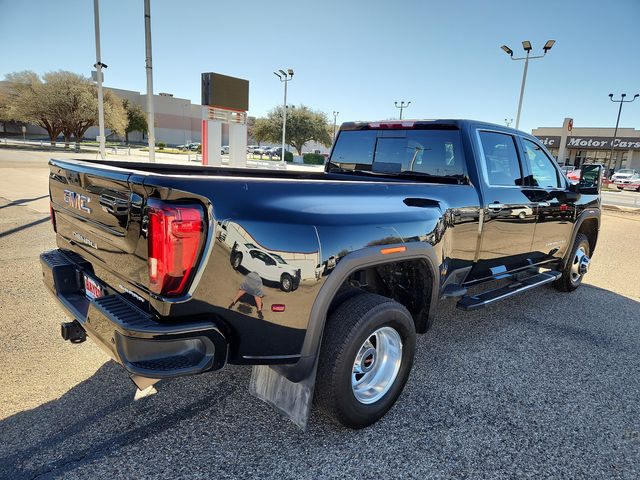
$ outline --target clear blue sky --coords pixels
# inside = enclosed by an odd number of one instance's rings
[[[260,116],[282,100],[282,86],[272,73],[274,69],[293,67],[296,75],[290,85],[290,102],[326,111],[339,110],[339,121],[385,119],[397,115],[394,100],[412,100],[406,118],[474,118],[500,123],[506,118],[515,118],[523,63],[511,61],[499,48],[504,42],[520,54],[522,40],[529,39],[537,52],[548,38],[558,41],[546,58],[531,62],[520,128],[527,131],[539,126],[559,126],[566,115],[575,118],[575,126],[610,126],[615,123],[616,106],[609,101],[607,93],[640,93],[640,0],[596,1],[397,1],[325,0],[317,1],[151,0],[155,92],[167,92],[200,103],[200,73],[209,70],[250,80],[250,114]],[[92,0],[0,0],[0,79],[8,72],[29,69],[41,73],[62,68],[88,75],[95,60]],[[109,67],[105,75],[105,85],[145,92],[143,0],[101,0],[102,58]],[[624,108],[621,126],[640,128],[640,99]]]

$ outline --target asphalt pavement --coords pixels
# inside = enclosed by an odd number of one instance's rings
[[[32,199],[43,195],[37,189],[12,201],[5,196],[4,183],[0,188],[0,241],[0,478],[15,479],[49,478],[264,478],[625,478],[640,478],[640,282],[640,215],[606,212],[592,267],[582,288],[568,295],[546,286],[477,312],[460,312],[451,301],[442,304],[433,329],[418,340],[415,364],[408,383],[396,406],[380,422],[360,432],[340,428],[315,411],[305,433],[247,392],[250,367],[229,366],[220,372],[160,382],[157,395],[133,402],[134,388],[124,372],[90,341],[74,346],[60,340],[58,323],[66,317],[42,286],[38,254],[56,244],[47,216]],[[0,160],[0,182],[6,173]]]

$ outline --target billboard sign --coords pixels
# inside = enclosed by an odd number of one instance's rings
[[[249,110],[249,81],[216,73],[211,72],[207,73],[202,73],[202,80],[201,84],[202,90],[201,103],[204,105],[224,109],[245,112]]]

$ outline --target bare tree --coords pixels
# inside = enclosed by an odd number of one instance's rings
[[[41,78],[33,72],[21,72],[7,75],[7,79],[15,93],[10,101],[9,114],[16,119],[36,124],[47,130],[52,145],[55,145],[57,136],[63,133],[67,147],[73,134],[76,142],[80,142],[89,128],[98,123],[97,87],[88,79],[75,73],[63,71],[45,73]],[[124,134],[127,124],[127,116],[121,100],[107,89],[104,96],[105,126],[120,135]]]
[[[35,72],[28,71],[6,74],[6,79],[11,86],[9,116],[15,120],[35,124],[46,130],[49,136],[52,145],[56,145],[56,139],[62,131],[62,122],[56,107],[60,99],[60,92],[55,91],[54,86],[45,84]]]

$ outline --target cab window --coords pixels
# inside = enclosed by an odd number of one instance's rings
[[[484,156],[485,168],[487,175],[487,180],[490,185],[503,186],[522,186],[522,176],[521,169],[515,144],[515,138],[511,135],[501,133],[485,131],[479,133]]]
[[[559,182],[558,173],[551,160],[538,144],[522,137],[522,141],[525,153],[525,158],[528,163],[531,174],[530,180],[531,186],[545,188],[555,188],[559,187]]]

